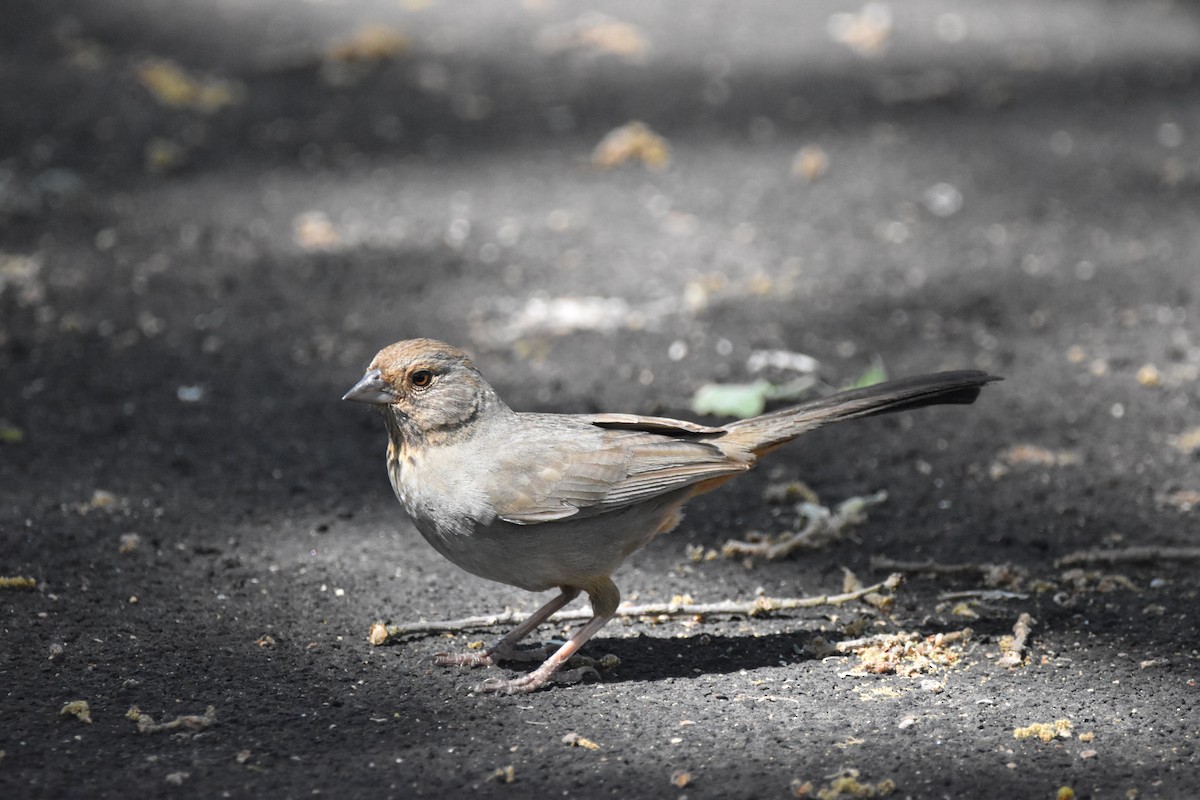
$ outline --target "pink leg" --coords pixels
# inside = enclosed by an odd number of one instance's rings
[[[569,587],[560,587],[560,594],[551,599],[493,646],[483,651],[472,653],[439,653],[435,655],[435,663],[440,665],[481,666],[490,666],[500,660],[512,659],[515,653],[514,646],[527,636],[548,618],[576,598],[580,592],[579,588]],[[539,652],[538,657],[545,658],[544,654]]]
[[[620,597],[619,591],[609,578],[604,578],[588,590],[593,610],[593,617],[564,644],[534,671],[522,677],[510,680],[490,679],[473,688],[476,692],[522,693],[532,692],[546,685],[555,674],[579,649],[589,639],[610,620],[619,605]],[[594,669],[587,667],[574,677],[580,680],[583,672],[590,671],[594,674]]]

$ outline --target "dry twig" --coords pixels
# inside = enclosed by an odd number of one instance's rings
[[[1171,547],[1137,546],[1117,549],[1093,549],[1074,552],[1056,560],[1055,567],[1074,566],[1084,564],[1110,564],[1137,562],[1183,561],[1200,560],[1200,547]]]
[[[1003,667],[1017,667],[1023,663],[1033,620],[1030,614],[1022,612],[1014,626],[1012,637],[1004,637],[1001,642],[1002,654],[996,663]]]
[[[648,617],[657,619],[720,615],[756,617],[782,611],[819,607],[829,605],[838,606],[861,599],[870,594],[896,590],[903,582],[903,576],[897,573],[889,576],[885,581],[840,594],[792,598],[758,597],[751,601],[723,601],[711,603],[665,603],[635,606],[622,604],[615,616],[626,618]],[[412,623],[386,626],[387,637],[381,641],[372,640],[373,644],[382,644],[404,636],[424,636],[441,633],[502,626],[520,622],[527,614],[509,610],[501,614],[466,617],[450,620]],[[589,608],[556,613],[549,622],[558,622],[587,620],[593,615]]]

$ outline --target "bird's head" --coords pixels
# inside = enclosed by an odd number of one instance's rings
[[[440,431],[448,433],[469,423],[484,410],[493,406],[506,408],[466,354],[451,345],[431,339],[414,339],[397,342],[383,349],[374,357],[362,379],[344,395],[343,399],[380,406],[398,426],[405,436],[433,434]]]

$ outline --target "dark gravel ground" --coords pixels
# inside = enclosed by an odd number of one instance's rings
[[[845,773],[907,797],[1105,797],[1192,798],[1199,783],[1197,504],[1200,500],[1200,15],[1192,3],[741,3],[609,3],[603,16],[564,0],[455,3],[9,0],[0,39],[0,576],[33,578],[35,589],[0,588],[0,796],[7,798],[178,796],[788,797],[807,781],[814,797]],[[514,408],[683,414],[702,383],[749,380],[751,351],[782,348],[815,356],[829,385],[853,380],[879,360],[893,376],[969,365],[1007,376],[973,407],[928,410],[823,430],[776,454],[762,469],[692,504],[685,524],[631,559],[616,577],[627,599],[711,601],[840,592],[844,566],[873,581],[872,556],[952,564],[1011,564],[1013,598],[945,600],[944,593],[988,588],[982,575],[910,573],[889,614],[859,604],[763,619],[612,623],[585,651],[620,658],[597,682],[518,697],[471,696],[472,675],[432,666],[432,652],[496,634],[492,630],[371,648],[368,625],[533,608],[541,599],[463,574],[422,543],[389,492],[379,420],[337,400],[379,346],[423,334],[465,346]],[[790,514],[762,498],[768,486],[800,478],[829,503],[886,488],[890,496],[848,540],[785,561],[691,560],[688,550],[787,526]],[[849,675],[857,657],[822,658],[817,644],[879,632],[939,633],[974,629],[958,663],[918,675]],[[590,165],[592,149],[610,129],[640,119],[670,143],[669,167]],[[1035,619],[1026,664],[1006,669],[997,656],[1021,611]],[[211,727],[139,732],[131,706],[161,722],[216,709]],[[1156,547],[1138,561],[1065,565],[1072,552]],[[1015,728],[1069,719],[1070,738],[1017,739]],[[59,711],[76,699],[89,702],[91,725]],[[599,748],[564,745],[571,732]]]

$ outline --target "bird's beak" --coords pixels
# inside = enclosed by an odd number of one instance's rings
[[[358,382],[343,396],[342,400],[347,400],[379,405],[387,405],[395,402],[396,397],[382,377],[380,370],[373,369],[366,372],[362,379]]]

